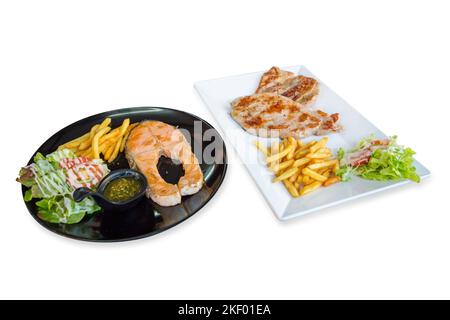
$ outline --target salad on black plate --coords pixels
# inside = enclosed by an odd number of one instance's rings
[[[33,163],[25,167],[21,168],[17,181],[30,188],[25,192],[24,201],[30,201],[33,199],[41,199],[36,202],[39,218],[52,223],[64,223],[71,224],[80,222],[86,214],[92,214],[102,209],[90,196],[79,202],[75,201],[72,194],[75,189],[82,187],[95,188],[103,177],[110,172],[103,160],[99,159],[95,159],[91,160],[87,157],[77,157],[75,153],[69,149],[61,149],[49,154],[45,156],[40,153],[35,154]]]

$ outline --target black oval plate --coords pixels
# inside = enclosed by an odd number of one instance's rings
[[[200,162],[200,166],[204,174],[205,184],[199,192],[193,195],[183,197],[180,205],[169,207],[162,207],[145,198],[134,208],[122,213],[110,212],[104,210],[93,215],[87,215],[79,224],[59,224],[49,223],[40,219],[37,215],[36,201],[25,202],[30,213],[42,226],[60,235],[75,239],[89,241],[121,241],[137,239],[150,236],[166,230],[189,218],[204,206],[214,195],[220,186],[226,174],[227,164],[226,147],[218,132],[208,123],[200,118],[188,113],[173,109],[154,107],[138,107],[114,110],[94,115],[76,122],[59,131],[46,141],[36,152],[40,152],[45,155],[54,151],[58,146],[79,136],[89,131],[92,126],[100,122],[107,117],[111,118],[113,127],[119,126],[125,118],[130,118],[131,122],[137,122],[145,120],[159,120],[186,130],[191,135],[191,146]],[[160,173],[168,182],[175,181],[180,174],[179,166],[166,159],[161,159],[158,166]],[[129,167],[123,152],[114,162],[107,166],[112,170]],[[213,152],[207,147],[213,142],[215,147]],[[212,160],[203,156],[207,152],[213,156]],[[22,195],[28,189],[22,186]],[[32,157],[28,164],[32,163]]]

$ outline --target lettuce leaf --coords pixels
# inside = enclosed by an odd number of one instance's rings
[[[420,177],[416,174],[416,169],[413,164],[414,160],[412,156],[416,153],[410,148],[405,148],[397,143],[397,137],[393,136],[389,138],[389,143],[387,146],[374,149],[367,164],[353,168],[348,162],[346,158],[349,154],[362,150],[371,146],[375,139],[373,135],[372,136],[362,139],[355,148],[346,153],[343,149],[338,151],[338,158],[340,161],[340,168],[337,173],[344,181],[350,180],[352,174],[365,179],[381,181],[408,179],[416,182],[420,182]]]
[[[72,224],[80,222],[84,218],[85,214],[91,214],[100,210],[101,209],[92,198],[89,197],[84,199],[80,202],[76,202],[71,196],[54,196],[56,197],[46,198],[36,202],[38,209],[38,216],[43,220],[53,223],[61,223]]]
[[[67,158],[72,159],[77,157],[75,153],[72,150],[68,149],[63,149],[55,151],[52,153],[47,155],[45,158],[50,163],[57,168],[59,168],[59,162],[63,159]]]
[[[353,174],[354,176],[355,172],[355,168],[354,168],[349,165],[343,165],[345,166],[341,166],[336,172],[336,175],[342,178],[340,179],[344,182],[350,181]]]
[[[24,193],[24,201],[30,201],[34,198],[42,199],[36,202],[38,210],[38,216],[43,220],[53,223],[64,223],[68,224],[77,223],[82,220],[85,215],[94,213],[101,209],[92,198],[86,198],[80,202],[74,201],[72,194],[74,190],[67,182],[66,178],[65,170],[61,168],[59,164],[61,160],[67,158],[71,159],[76,158],[75,153],[68,149],[62,149],[45,156],[38,152],[33,159],[35,161],[27,167],[21,168],[17,181],[30,188]],[[100,164],[105,165],[105,172],[109,171],[102,160],[98,160]]]
[[[396,141],[396,136],[390,142],[387,149],[379,149],[374,151],[370,159],[368,164],[357,168],[355,173],[365,179],[383,181],[390,180],[409,179],[415,182],[420,182],[420,177],[416,174],[416,169],[413,165],[414,160],[412,156],[416,153],[412,149],[399,146]]]

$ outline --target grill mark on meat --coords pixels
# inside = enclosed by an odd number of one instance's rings
[[[181,131],[171,125],[158,121],[151,120],[142,122],[132,130],[127,140],[126,145],[125,154],[131,168],[139,170],[146,176],[148,183],[146,195],[161,206],[170,206],[175,205],[181,202],[181,196],[194,194],[202,188],[203,184],[203,175],[197,159],[186,139]],[[179,162],[183,165],[184,175],[179,180],[177,184],[171,184],[165,181],[160,175],[157,167],[159,159],[163,155]]]
[[[252,94],[252,100],[247,97],[238,98],[231,103],[232,107],[231,116],[249,133],[265,137],[271,136],[288,137],[290,136],[300,138],[313,135],[321,135],[338,131],[342,128],[337,124],[338,114],[331,116],[321,111],[308,110],[299,104],[286,97],[271,93]],[[243,101],[248,103],[244,105]]]
[[[251,118],[245,121],[246,125],[251,126],[258,127],[262,125],[263,121],[260,116],[252,118]]]
[[[281,125],[269,125],[268,128],[270,130],[285,129],[289,127],[287,125],[283,125],[279,124]]]
[[[304,113],[300,115],[299,120],[300,122],[304,122],[304,121],[308,120],[309,116],[307,113]]]
[[[257,88],[256,93],[275,93],[289,98],[305,106],[312,104],[319,93],[319,84],[315,79],[304,76],[297,76],[293,73],[281,70],[277,67],[273,67],[263,75]]]
[[[265,72],[261,78],[258,88],[256,92],[259,93],[259,90],[278,81],[282,81],[283,79],[287,79],[291,78],[295,76],[292,72],[284,71],[275,66]]]
[[[283,106],[280,102],[277,102],[273,104],[266,110],[267,113],[271,113],[280,112],[282,111],[284,107]]]
[[[334,120],[332,121],[337,122],[339,119],[339,114],[337,113],[332,114],[330,117]]]

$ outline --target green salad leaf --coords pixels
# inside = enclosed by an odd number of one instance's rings
[[[350,181],[352,176],[355,174],[355,168],[354,168],[349,165],[342,165],[344,166],[340,166],[340,168],[336,171],[336,175],[342,178],[340,179],[344,182]]]
[[[392,180],[409,179],[416,182],[420,182],[420,177],[416,174],[416,169],[413,164],[414,160],[412,156],[416,153],[410,148],[406,148],[398,144],[396,136],[390,137],[387,144],[381,146],[375,143],[377,140],[372,136],[360,140],[356,147],[347,153],[342,148],[338,152],[338,158],[340,161],[340,168],[336,173],[341,177],[343,181],[349,181],[352,175],[356,175],[365,179],[383,181]],[[363,165],[352,165],[352,156],[359,154],[369,155],[368,161]]]
[[[54,196],[56,197],[47,198],[36,202],[38,209],[38,216],[44,220],[53,223],[62,223],[71,224],[80,222],[86,214],[91,214],[101,209],[92,198],[86,198],[79,202],[77,202],[70,196]]]
[[[33,199],[42,199],[36,202],[39,217],[44,220],[53,223],[64,223],[68,224],[77,223],[87,214],[91,214],[101,209],[92,198],[88,197],[78,203],[73,199],[72,194],[74,190],[72,186],[68,184],[65,169],[61,168],[59,164],[62,159],[74,159],[77,157],[74,152],[68,149],[62,149],[45,156],[38,152],[33,159],[34,162],[28,166],[21,169],[17,181],[30,188],[24,193],[24,201],[30,201]]]

